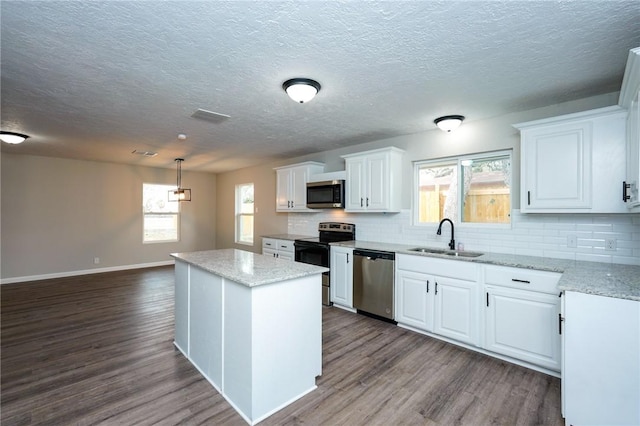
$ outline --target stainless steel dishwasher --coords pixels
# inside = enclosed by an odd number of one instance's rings
[[[392,320],[394,319],[394,271],[395,253],[357,249],[353,253],[353,296],[354,306],[357,310]]]

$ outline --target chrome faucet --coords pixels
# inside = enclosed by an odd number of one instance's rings
[[[440,221],[440,223],[436,233],[437,235],[441,235],[442,228],[442,224],[446,221],[448,221],[451,225],[451,239],[449,243],[449,246],[451,250],[455,250],[454,229],[454,225],[453,223],[450,219],[446,218]]]

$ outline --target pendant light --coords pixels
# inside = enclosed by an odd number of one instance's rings
[[[6,143],[13,144],[19,144],[25,141],[30,136],[22,134],[13,132],[0,131],[0,140]]]
[[[176,190],[169,190],[169,198],[168,198],[170,202],[179,201],[177,202],[184,201],[191,201],[191,189],[183,188],[181,186],[181,163],[185,160],[181,158],[176,158],[175,160],[177,164],[177,181]]]
[[[321,86],[317,81],[306,78],[294,78],[284,82],[282,87],[292,100],[299,103],[304,103],[313,99],[320,90]]]
[[[465,117],[461,115],[449,115],[447,116],[443,116],[435,119],[434,122],[440,129],[446,132],[450,132],[458,128],[461,124]]]

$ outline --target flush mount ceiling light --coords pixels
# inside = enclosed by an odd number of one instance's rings
[[[461,115],[450,115],[444,116],[438,118],[434,120],[434,123],[442,130],[446,132],[450,132],[454,130],[460,126],[465,117]]]
[[[13,144],[19,144],[25,141],[25,140],[30,137],[28,135],[20,134],[20,133],[0,131],[0,140],[1,140],[6,143]]]
[[[181,158],[176,158],[175,160],[177,164],[177,182],[176,189],[168,191],[168,199],[170,202],[181,201],[191,201],[191,189],[181,188],[181,163],[185,160]]]
[[[282,86],[285,91],[292,100],[299,103],[304,103],[312,100],[321,88],[320,84],[315,80],[304,78],[294,78],[284,82]]]

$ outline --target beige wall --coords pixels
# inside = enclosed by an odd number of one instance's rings
[[[271,234],[286,233],[287,227],[287,213],[276,213],[275,208],[276,174],[272,166],[265,165],[243,169],[236,171],[217,175],[217,204],[218,208],[216,224],[217,235],[216,244],[217,248],[236,248],[261,253],[261,236]],[[247,183],[254,183],[254,205],[255,209],[254,224],[254,246],[235,244],[235,185]]]
[[[53,274],[170,261],[169,252],[215,249],[216,197],[216,174],[183,171],[182,178],[185,187],[191,188],[193,201],[181,204],[181,242],[172,243],[142,244],[142,183],[175,184],[175,170],[66,159],[10,154],[1,154],[1,275],[3,279]],[[94,265],[94,257],[100,257],[100,264]]]

